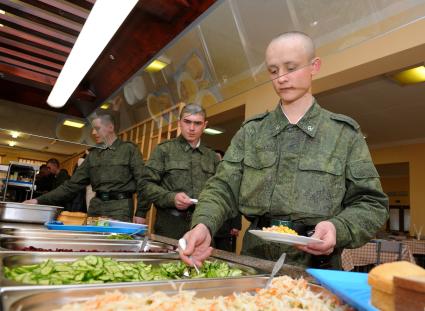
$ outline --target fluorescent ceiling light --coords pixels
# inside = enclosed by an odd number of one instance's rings
[[[425,66],[419,66],[414,68],[413,68],[396,73],[391,75],[391,78],[397,82],[402,85],[416,84],[417,83],[425,82]]]
[[[68,119],[63,122],[63,125],[77,128],[81,128],[85,126],[85,123],[79,121],[71,120]]]
[[[123,0],[119,1],[103,0],[97,0],[94,5],[78,37],[54,86],[47,100],[48,105],[56,108],[63,107],[84,77],[111,39],[133,8],[137,4],[138,0]]]
[[[156,72],[161,70],[171,63],[171,61],[167,58],[163,56],[161,56],[151,62],[144,70],[147,72]]]
[[[4,10],[0,10],[0,14],[6,14],[6,12]]]
[[[109,108],[109,103],[105,103],[101,105],[100,108],[106,110]]]
[[[205,134],[212,135],[216,135],[224,133],[223,131],[217,129],[211,128],[206,128],[204,131]]]
[[[15,141],[9,141],[8,145],[12,147],[14,147],[15,146],[17,142]]]
[[[15,131],[11,131],[10,134],[12,137],[13,138],[18,138],[20,134],[19,132]]]

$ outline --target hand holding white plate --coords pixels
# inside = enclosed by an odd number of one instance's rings
[[[305,245],[313,243],[323,243],[323,241],[318,239],[298,235],[283,233],[272,232],[260,230],[249,230],[249,232],[259,237],[264,240],[267,240],[275,242],[283,243],[291,245]]]

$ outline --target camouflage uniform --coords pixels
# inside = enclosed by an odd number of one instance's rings
[[[97,194],[102,193],[109,193],[130,194],[140,190],[142,187],[142,181],[141,177],[144,163],[137,146],[130,142],[124,142],[117,138],[112,145],[105,149],[93,148],[85,160],[68,181],[54,190],[37,198],[39,204],[58,204],[64,200],[71,201],[78,192],[83,190],[87,185],[91,184],[93,189]],[[124,221],[132,221],[133,211],[133,202],[132,198],[122,199],[115,199],[104,201],[98,197],[94,197],[90,202],[88,216],[105,216]]]
[[[192,227],[199,223],[207,224],[213,235],[221,225],[223,218],[237,215],[238,211],[254,220],[249,229],[254,229],[256,220],[266,217],[284,219],[307,226],[313,226],[324,220],[328,220],[334,224],[337,232],[337,244],[334,252],[328,259],[332,268],[340,268],[340,254],[343,248],[356,248],[367,242],[385,223],[388,217],[388,200],[381,187],[378,173],[373,164],[365,141],[357,123],[349,117],[329,112],[314,102],[310,109],[296,125],[290,124],[279,106],[272,112],[263,114],[246,121],[235,136],[216,174],[206,185],[201,195],[198,207],[193,217]],[[283,252],[287,252],[287,263],[311,267],[314,257],[285,244],[267,243],[247,232],[244,237],[243,254],[274,260]]]
[[[151,201],[157,208],[157,213],[155,225],[155,233],[176,239],[182,237],[190,228],[191,217],[195,206],[191,206],[185,211],[178,210],[175,206],[175,195],[179,192],[184,192],[191,198],[197,199],[208,178],[214,175],[219,161],[217,156],[213,150],[205,146],[201,143],[198,148],[193,149],[187,141],[181,135],[175,139],[170,140],[159,144],[155,149],[150,158],[146,163],[143,175],[145,186],[143,190],[143,207],[137,211],[136,216],[145,217]]]

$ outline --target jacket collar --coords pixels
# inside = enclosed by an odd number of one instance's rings
[[[304,132],[311,137],[315,137],[320,121],[320,117],[322,109],[314,98],[313,104],[305,114],[298,122],[295,126],[299,127]],[[279,103],[276,108],[272,113],[272,136],[276,136],[290,124],[288,120],[284,114]]]
[[[206,150],[205,147],[201,142],[197,148],[192,148],[192,147],[186,140],[182,135],[179,135],[176,139],[180,144],[182,148],[185,152],[189,152],[187,151],[197,149],[203,154]]]

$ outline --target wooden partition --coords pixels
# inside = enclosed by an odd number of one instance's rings
[[[178,126],[178,117],[184,105],[181,103],[163,111],[159,114],[155,115],[148,119],[136,124],[129,128],[119,133],[119,137],[124,141],[131,141],[138,145],[145,161],[146,161],[157,144],[165,140],[171,139],[176,137],[180,134],[180,130]]]

